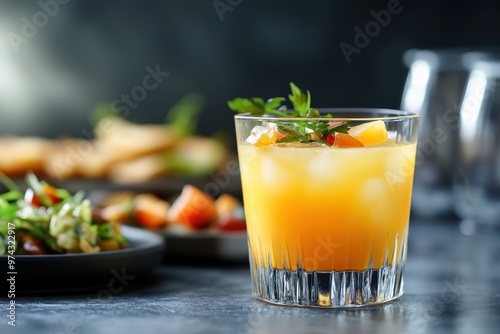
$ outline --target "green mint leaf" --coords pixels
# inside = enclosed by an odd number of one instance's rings
[[[259,116],[265,114],[274,114],[284,116],[288,116],[278,110],[281,107],[282,103],[285,99],[281,97],[277,97],[269,99],[265,103],[262,98],[255,97],[253,98],[236,98],[227,102],[230,109],[239,113],[249,113],[253,115]]]
[[[254,97],[250,99],[254,105],[263,110],[265,110],[265,103],[263,99],[259,97]]]
[[[286,134],[290,136],[295,137],[299,139],[308,139],[306,135],[304,133],[300,132],[289,126],[281,125],[283,124],[278,124],[278,131],[279,131],[284,134]]]
[[[309,90],[305,93],[292,82],[290,82],[291,95],[290,93],[288,97],[290,101],[293,105],[294,110],[298,112],[301,117],[305,117],[310,108],[311,102],[311,98]]]
[[[348,134],[348,130],[350,129],[350,123],[348,122],[344,122],[340,124],[329,128],[328,131],[329,135],[331,133],[337,132],[341,133]]]
[[[236,98],[227,102],[230,109],[239,113],[250,113],[253,115],[259,116],[264,114],[266,112],[264,108],[264,101],[259,98],[245,99],[247,98]]]
[[[265,102],[262,98],[237,98],[227,103],[230,109],[239,113],[249,113],[255,116],[261,116],[265,114],[282,117],[303,118],[304,120],[293,122],[277,122],[278,130],[287,136],[278,140],[277,143],[301,142],[304,143],[316,142],[326,144],[326,140],[329,135],[336,132],[343,133],[347,133],[350,127],[349,122],[344,122],[334,126],[330,126],[330,122],[327,118],[332,118],[331,114],[322,114],[316,109],[311,109],[311,96],[309,91],[304,92],[291,81],[290,84],[291,94],[288,95],[289,99],[293,105],[293,109],[284,111],[282,103],[286,100],[281,97],[276,97],[269,99]],[[319,118],[325,118],[325,120],[316,120]]]
[[[288,143],[300,141],[300,139],[296,137],[292,136],[287,136],[289,137],[283,137],[276,141],[276,143]]]
[[[321,116],[318,110],[316,109],[309,109],[306,114],[306,117],[309,118],[320,118]]]
[[[281,106],[283,101],[285,101],[285,98],[281,97],[277,97],[268,99],[265,104],[264,108],[267,113],[271,113],[277,111]]]

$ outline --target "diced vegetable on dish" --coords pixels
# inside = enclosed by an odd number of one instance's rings
[[[242,203],[234,196],[227,194],[221,194],[216,200],[200,189],[191,185],[185,185],[180,195],[173,201],[172,205],[167,201],[160,198],[153,194],[145,193],[133,195],[120,193],[111,195],[105,202],[107,206],[99,209],[100,217],[122,217],[114,222],[133,224],[146,228],[156,230],[164,229],[168,232],[177,233],[196,233],[196,231],[207,231],[230,232],[246,230],[246,226]]]
[[[21,254],[32,255],[74,253],[93,253],[105,250],[117,250],[127,246],[118,226],[105,221],[94,219],[93,208],[89,200],[85,198],[83,191],[72,195],[66,189],[58,189],[43,181],[39,181],[34,174],[28,174],[26,178],[27,190],[23,193],[14,182],[2,175],[0,180],[9,190],[0,195],[0,254]],[[16,244],[14,249],[7,247],[7,239],[15,234]],[[105,249],[101,249],[100,244],[104,241],[108,242]]]
[[[135,217],[139,225],[143,227],[156,229],[163,228],[168,224],[167,215],[171,205],[167,202],[162,200],[151,194],[141,194],[134,197],[134,207]]]
[[[191,185],[186,185],[179,196],[172,205],[168,213],[168,219],[173,222],[184,224],[192,228],[197,229],[206,227],[217,218],[217,213],[214,199],[199,189]]]

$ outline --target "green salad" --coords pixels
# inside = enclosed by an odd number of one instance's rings
[[[78,192],[73,195],[65,189],[56,188],[44,181],[39,181],[35,175],[30,173],[26,177],[27,190],[23,192],[12,180],[0,174],[0,181],[8,190],[0,195],[0,255],[34,255],[72,253],[93,253],[103,251],[116,250],[127,247],[127,243],[120,231],[119,223],[102,221],[95,212],[89,200],[85,198],[84,192]]]

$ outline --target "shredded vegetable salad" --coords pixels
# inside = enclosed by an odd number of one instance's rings
[[[0,174],[0,181],[8,190],[0,195],[0,255],[7,255],[7,238],[9,234],[10,226],[15,225],[15,255],[31,255],[77,253],[92,253],[127,248],[127,242],[121,233],[118,223],[102,221],[93,214],[94,210],[89,200],[85,198],[85,192],[78,192],[73,195],[65,189],[56,188],[44,181],[39,181],[35,175],[30,173],[26,177],[27,190],[23,192],[12,180]]]

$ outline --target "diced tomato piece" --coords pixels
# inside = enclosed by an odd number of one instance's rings
[[[165,227],[168,223],[167,216],[170,207],[169,203],[160,199],[153,195],[149,194],[143,194],[137,195],[134,199],[134,210],[136,219],[139,225],[148,228],[152,228],[156,229]]]
[[[161,217],[159,216],[154,213],[146,211],[138,210],[135,214],[136,219],[139,225],[143,227],[148,228],[157,229],[165,227],[167,225],[167,221],[165,217]]]
[[[26,190],[25,194],[24,199],[26,203],[31,205],[35,207],[41,207],[42,205],[38,196],[34,194],[33,190],[29,188],[29,189]]]
[[[61,200],[57,195],[56,187],[55,189],[53,186],[46,184],[45,184],[43,188],[44,193],[45,193],[52,203],[53,204],[57,204],[61,202]]]
[[[217,216],[217,211],[214,199],[210,196],[199,189],[191,185],[185,185],[180,195],[173,204],[168,213],[167,218],[170,222],[180,223],[195,229],[199,229],[207,227],[212,222],[216,220]]]
[[[326,143],[330,146],[333,146],[335,142],[335,135],[333,134],[329,134],[326,139]]]
[[[229,231],[233,232],[238,231],[245,231],[246,229],[246,224],[245,220],[237,217],[233,215],[227,215],[225,216],[219,220],[218,225],[218,229],[221,231]]]
[[[45,195],[49,200],[52,206],[61,202],[61,200],[57,195],[56,188],[50,185],[46,184],[44,184],[42,190]],[[25,195],[25,202],[32,205],[36,207],[40,207],[45,206],[43,205],[39,195],[35,194],[33,190],[31,189],[27,189]]]

